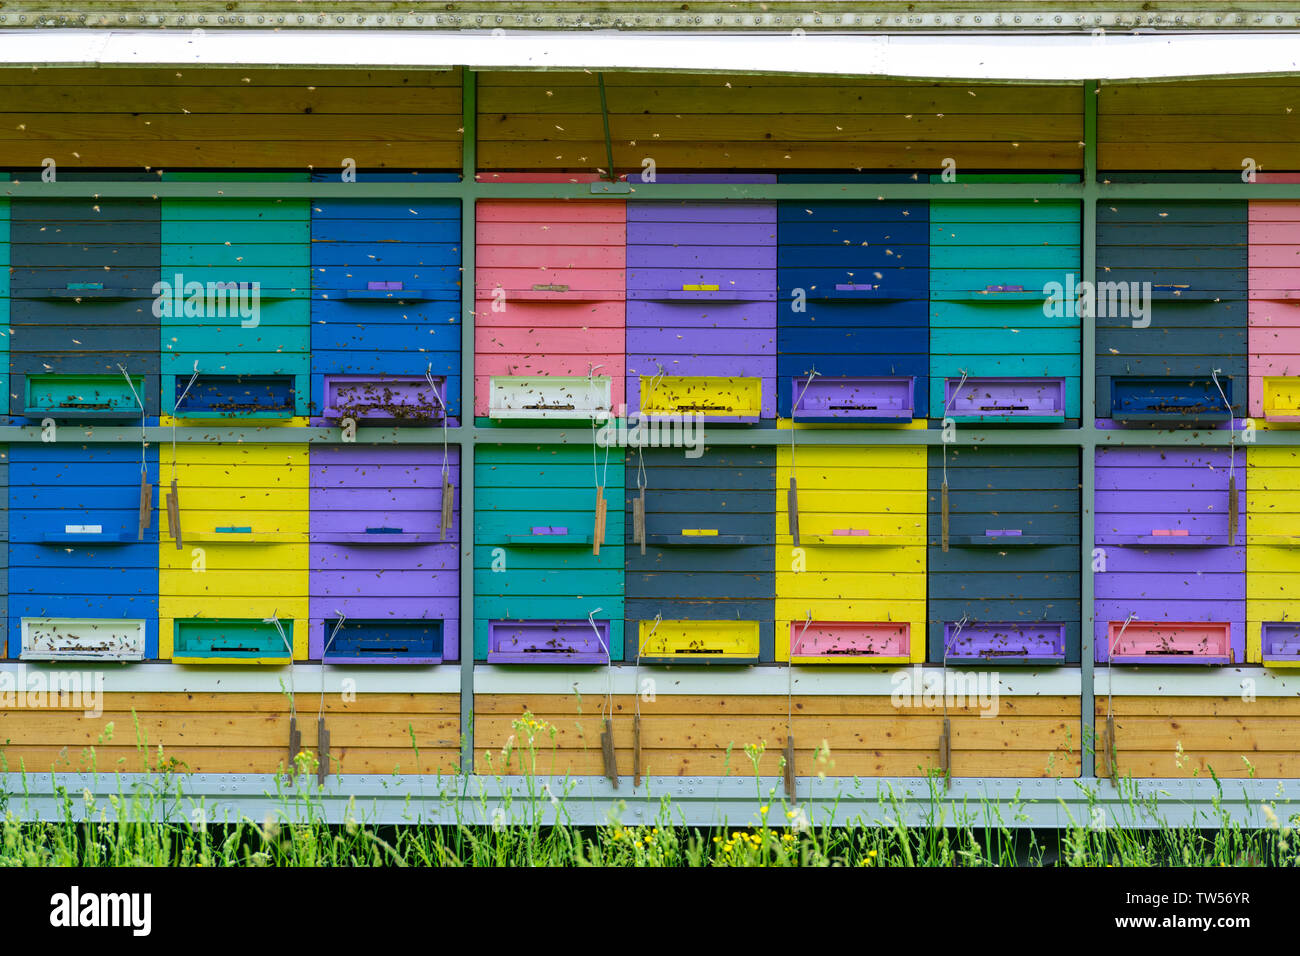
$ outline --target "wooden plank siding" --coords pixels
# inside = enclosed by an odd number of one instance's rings
[[[104,693],[102,716],[85,717],[81,710],[19,707],[0,709],[0,772],[32,772],[88,770],[134,772],[165,767],[198,773],[275,773],[288,760],[289,698],[283,693],[186,692],[182,693]],[[454,773],[459,764],[459,699],[457,694],[357,694],[354,700],[344,701],[335,686],[325,694],[325,722],[330,735],[331,771],[336,773],[417,774]],[[318,691],[305,693],[297,714],[302,748],[317,757]]]
[[[744,747],[766,743],[758,768],[763,775],[777,775],[787,732],[787,707],[792,708],[796,774],[800,776],[919,776],[938,768],[942,707],[895,707],[888,696],[796,696],[788,703],[786,697],[753,695],[705,696],[659,694],[653,702],[640,701],[641,770],[643,775],[753,776],[754,768]],[[600,743],[602,695],[482,694],[475,696],[475,773],[604,774]],[[977,708],[951,707],[953,775],[960,777],[1077,777],[1081,763],[1077,697],[1001,697],[997,717],[981,717]],[[612,721],[619,778],[632,775],[634,698],[615,696]],[[526,711],[542,723],[529,748],[527,728],[520,719]],[[830,754],[819,759],[824,742]]]
[[[1080,169],[1083,160],[1082,89],[1068,86],[995,86],[955,83],[907,83],[839,78],[637,73],[607,73],[605,83],[616,171],[641,170],[643,158],[653,158],[659,170],[938,169],[946,157],[955,159],[959,169]],[[478,153],[481,168],[595,171],[607,165],[598,86],[594,73],[483,72],[478,75]]]
[[[1260,169],[1283,171],[1300,167],[1300,77],[1278,77],[1262,79],[1238,79],[1207,81],[1103,85],[1098,92],[1098,170],[1220,170],[1241,172],[1244,158],[1253,159]]]
[[[362,71],[147,69],[0,70],[0,88],[21,87],[21,96],[8,96],[0,124],[0,156],[5,167],[40,168],[46,156],[67,167],[224,168],[340,169],[345,158],[354,159],[358,168],[454,169],[460,167],[461,91],[458,71]]]
[[[1100,692],[1095,699],[1099,740],[1105,728],[1108,704],[1113,707],[1117,753],[1116,766],[1120,776],[1147,777],[1198,777],[1208,780],[1212,774],[1220,778],[1300,778],[1300,752],[1296,747],[1296,722],[1300,715],[1300,700],[1293,698],[1259,698],[1245,702],[1239,695],[1218,697],[1146,696],[1115,696],[1112,703]],[[1100,745],[1095,768],[1098,776],[1111,776],[1109,747]]]

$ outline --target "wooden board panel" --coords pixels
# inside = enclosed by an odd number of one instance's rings
[[[0,162],[17,167],[39,168],[45,156],[54,158],[60,167],[144,167],[150,169],[186,167],[337,169],[346,157],[354,160],[359,168],[454,169],[460,164],[460,78],[458,72],[346,71],[336,74],[297,70],[109,70],[0,70],[0,86],[22,85],[23,97],[10,97],[0,127]]]
[[[1098,94],[1098,158],[1100,170],[1243,170],[1243,159],[1250,157],[1263,170],[1297,169],[1297,144],[1300,140],[1300,111],[1292,112],[1300,100],[1300,81],[1293,77],[1252,80],[1105,85]]]
[[[0,710],[0,770],[42,772],[54,769],[135,772],[163,767],[198,773],[274,773],[288,761],[289,703],[284,694],[194,693],[104,694],[102,715],[87,718],[80,710],[7,707]],[[332,773],[453,773],[459,763],[459,706],[457,694],[363,694],[345,701],[335,688],[324,699],[326,726],[329,732]],[[302,748],[318,759],[316,714],[319,696],[308,692],[298,704]]]
[[[889,697],[809,697],[749,696],[727,697],[661,695],[652,701],[640,700],[641,771],[645,775],[749,776],[755,771],[745,746],[764,746],[758,771],[776,776],[787,733],[787,708],[791,709],[797,775],[858,776],[919,775],[938,768],[938,740],[942,730],[941,708],[895,707]],[[610,705],[600,696],[540,695],[478,695],[475,700],[475,773],[604,774],[600,742],[603,704],[611,714],[619,778],[632,773],[634,698],[619,695]],[[997,716],[981,717],[976,707],[950,707],[954,776],[1078,776],[1080,764],[1078,699],[1069,697],[1001,698]],[[526,711],[537,725],[523,720]]]
[[[1078,88],[883,82],[840,79],[625,73],[605,75],[614,160],[617,170],[641,169],[643,158],[652,158],[660,169],[936,169],[950,156],[961,168],[1078,169],[1082,162],[1082,94]],[[479,73],[479,159],[484,169],[517,168],[594,171],[607,164],[596,76],[589,73],[484,73]]]
[[[1300,700],[1285,698],[1243,700],[1238,697],[1114,697],[1113,703],[1117,756],[1116,765],[1121,776],[1146,777],[1230,777],[1300,777],[1300,756],[1294,746],[1294,725],[1300,714]],[[1096,772],[1100,775],[1111,775],[1109,747],[1099,746]],[[1108,699],[1099,694],[1095,700],[1099,734],[1104,733]]]

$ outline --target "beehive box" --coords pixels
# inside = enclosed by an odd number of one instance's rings
[[[777,406],[779,416],[804,421],[903,422],[928,416],[928,310],[928,206],[927,202],[778,202]],[[779,182],[910,182],[906,174],[846,175],[780,174]]]
[[[475,657],[493,663],[598,665],[623,658],[623,567],[622,464],[616,451],[607,468],[602,448],[598,468],[593,476],[592,451],[581,446],[481,445],[476,449],[475,568]],[[597,476],[605,481],[606,521],[596,555]]]
[[[339,445],[311,449],[310,530],[310,657],[343,663],[433,664],[459,659],[459,449],[409,445],[395,446]],[[444,484],[448,489],[444,513]]]
[[[1245,459],[1239,452],[1234,470],[1228,449],[1181,450],[1125,447],[1097,449],[1095,542],[1104,554],[1104,570],[1096,573],[1094,636],[1097,662],[1111,660],[1111,647],[1118,662],[1160,664],[1220,664],[1244,662],[1246,649]],[[1236,478],[1238,513],[1236,535],[1230,538],[1230,481]]]
[[[1080,206],[1075,201],[952,201],[934,200],[930,209],[930,417],[987,423],[1057,423],[1080,416],[1080,320],[1077,312],[1064,297],[1064,290],[1080,273]],[[961,174],[952,189],[971,182],[1075,182],[1076,177]]]
[[[508,423],[513,420],[580,420],[619,414],[623,398],[625,362],[625,286],[626,204],[620,201],[543,201],[515,200],[476,203],[476,416]],[[563,176],[543,174],[497,173],[480,175],[486,182],[595,182],[596,176]]]
[[[696,458],[679,448],[650,448],[629,452],[627,463],[626,602],[627,625],[625,659],[688,664],[751,664],[774,659],[775,449],[729,446],[706,449]],[[634,501],[640,498],[639,474],[644,471],[644,554],[635,537]]]
[[[162,270],[173,296],[162,317],[162,413],[191,418],[287,419],[308,414],[310,399],[310,213],[307,199],[167,199],[162,202]],[[275,174],[167,173],[163,180],[192,181],[243,180],[269,182],[306,182],[306,174],[282,173]],[[196,367],[199,377],[190,385]]]
[[[924,660],[926,599],[925,502],[925,448],[900,447],[777,446],[776,599],[775,659],[800,663],[885,664]],[[794,478],[796,493],[793,500],[788,490]]]
[[[929,661],[962,664],[1001,665],[1078,663],[1081,645],[1079,520],[1080,478],[1078,453],[1074,448],[965,446],[947,449],[946,479],[949,487],[947,550],[944,546],[942,487],[945,479],[944,448],[929,449]]]
[[[713,422],[751,423],[776,415],[776,203],[635,202],[628,205],[627,288],[627,408],[647,416],[700,415]],[[709,175],[677,174],[656,176],[660,183],[772,183],[775,176],[756,174]]]
[[[161,485],[167,492],[174,477],[178,484],[180,544],[177,548],[176,527],[164,507],[159,545],[159,656],[183,663],[278,664],[306,658],[308,646],[308,576],[309,474],[307,446],[299,444],[220,444],[178,443],[173,466],[170,452],[161,455]],[[283,639],[274,624],[277,619],[284,632]]]
[[[1300,203],[1274,202],[1250,202],[1248,210],[1248,282],[1249,286],[1248,335],[1249,415],[1272,422],[1287,423],[1300,421],[1300,292],[1300,267],[1295,264],[1300,248]],[[1300,174],[1260,174],[1256,178],[1261,183],[1300,182]]]
[[[159,415],[159,320],[154,304],[154,288],[160,277],[160,208],[157,200],[94,198],[75,199],[15,199],[10,206],[10,317],[11,414],[22,416],[109,421]],[[70,170],[62,176],[66,180],[142,181],[156,178],[148,173],[89,174]]]
[[[331,421],[349,417],[358,422],[413,424],[458,418],[461,368],[460,341],[461,228],[460,203],[453,200],[372,200],[332,199],[311,202],[311,350],[312,414]],[[455,182],[455,174],[358,173],[356,182]],[[317,173],[312,181],[337,181],[337,174]]]
[[[1130,424],[1189,425],[1243,416],[1247,408],[1247,203],[1238,202],[1117,201],[1098,205],[1098,281],[1114,283],[1114,290],[1097,287],[1097,415]],[[1135,292],[1145,296],[1149,288],[1149,314],[1138,316],[1131,305]]]
[[[8,632],[10,656],[30,660],[137,660],[158,658],[158,451],[129,444],[80,444],[71,442],[12,445],[7,507],[11,518],[9,589],[11,598]],[[148,484],[147,499],[142,502],[142,480]]]

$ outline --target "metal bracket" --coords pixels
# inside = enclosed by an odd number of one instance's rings
[[[951,731],[949,718],[945,717],[943,721],[943,730],[939,742],[939,752],[940,768],[944,776],[945,784],[945,790],[950,790],[952,782],[951,749]]]
[[[289,757],[287,767],[287,777],[291,781],[295,778],[296,764],[295,759],[301,750],[301,733],[297,726],[296,717],[291,717],[289,728]]]
[[[329,774],[329,752],[330,740],[329,731],[326,725],[324,717],[320,716],[318,720],[318,755],[319,759],[317,773],[317,785],[323,785]]]
[[[634,787],[640,787],[642,777],[641,766],[641,754],[640,715],[636,714],[633,718],[633,767]]]
[[[796,780],[794,763],[795,759],[795,751],[793,737],[788,734],[784,754],[785,759],[784,776],[785,791],[788,801],[792,804],[797,802]]]
[[[617,790],[619,782],[611,721],[607,718],[602,721],[602,729],[600,737],[605,776],[610,780],[612,786]]]
[[[788,507],[789,529],[795,546],[800,545],[798,502],[798,495],[795,475],[791,475],[788,492]]]

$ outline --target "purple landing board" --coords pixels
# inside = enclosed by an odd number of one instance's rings
[[[324,621],[334,621],[340,613],[350,620],[384,621],[443,620],[444,660],[458,660],[459,630],[459,448],[448,448],[448,478],[453,488],[451,518],[444,540],[442,533],[443,448],[439,445],[411,446],[332,445],[311,448],[309,579],[310,657],[318,660],[324,647]]]
[[[1231,632],[1230,645],[1234,661],[1245,661],[1245,455],[1238,450],[1235,470],[1238,506],[1236,543],[1229,547],[1229,449],[1116,448],[1097,449],[1095,520],[1095,543],[1104,558],[1103,569],[1094,574],[1095,600],[1094,636],[1097,662],[1107,661],[1109,625],[1135,615],[1139,622],[1229,622]]]

